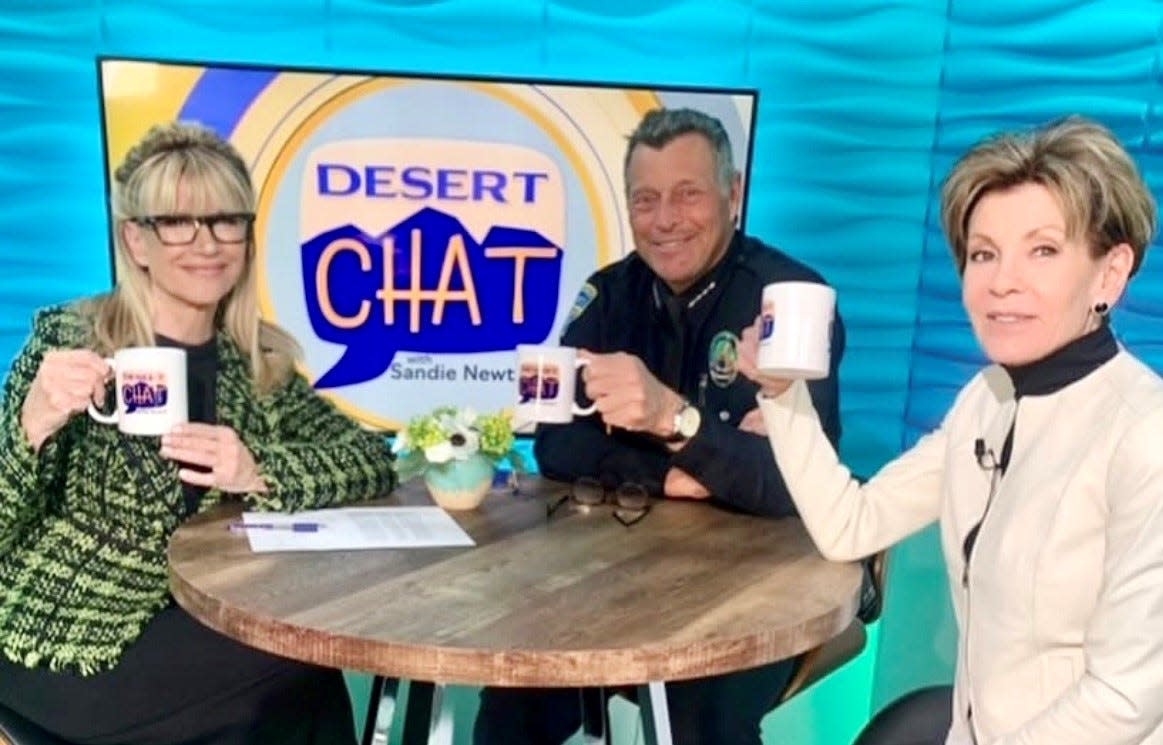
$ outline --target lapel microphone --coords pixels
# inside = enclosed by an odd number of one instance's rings
[[[985,508],[982,515],[965,536],[962,547],[963,551],[964,565],[962,575],[962,586],[968,586],[969,572],[969,562],[982,524],[993,500],[998,484],[999,478],[1002,474],[1001,465],[997,460],[992,449],[987,448],[984,438],[977,438],[974,442],[974,455],[978,465],[983,470],[991,473],[990,489]]]
[[[992,450],[986,447],[985,439],[981,438],[977,438],[974,443],[974,454],[979,467],[990,472],[996,470],[1000,467]]]

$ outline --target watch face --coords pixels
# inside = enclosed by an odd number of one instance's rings
[[[679,413],[679,422],[678,431],[683,437],[688,438],[693,437],[697,431],[701,420],[701,416],[699,411],[695,406],[689,405]]]

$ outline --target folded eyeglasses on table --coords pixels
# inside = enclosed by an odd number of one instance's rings
[[[642,520],[649,512],[651,508],[648,492],[643,485],[632,482],[625,482],[613,488],[608,487],[596,478],[582,477],[571,483],[567,492],[547,502],[547,518],[551,517],[564,505],[568,504],[582,511],[608,503],[614,504],[613,517],[623,525],[628,527]]]

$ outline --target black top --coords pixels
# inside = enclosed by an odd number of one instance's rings
[[[187,395],[189,422],[216,423],[216,382],[218,367],[217,340],[213,336],[209,341],[195,345],[186,344],[158,334],[154,336],[159,346],[173,347],[185,349],[187,357]],[[183,483],[183,489],[187,514],[193,514],[207,488]],[[204,471],[208,469],[188,464],[181,465]]]
[[[1021,366],[1003,366],[1010,377],[1014,387],[1015,400],[1019,402],[1024,395],[1036,396],[1049,395],[1086,376],[1114,357],[1118,351],[1118,345],[1107,323],[1102,323],[1097,329],[1070,342],[1041,359]],[[1016,417],[1005,440],[998,466],[1003,474],[1007,467],[1012,452]]]
[[[654,376],[701,409],[700,431],[673,455],[658,438],[617,429],[607,436],[599,416],[581,417],[566,425],[539,425],[534,452],[542,471],[551,478],[567,480],[589,475],[611,483],[638,482],[657,495],[662,492],[666,471],[675,466],[700,481],[717,499],[751,513],[777,516],[795,513],[767,439],[738,429],[744,414],[756,408],[757,386],[737,371],[737,344],[741,331],[752,324],[759,311],[763,286],[776,281],[824,282],[814,270],[755,239],[736,233],[722,261],[684,293],[673,294],[635,252],[591,276],[579,295],[560,343],[601,353],[624,351],[639,357]],[[831,341],[831,375],[808,385],[826,435],[836,444],[840,431],[836,373],[844,346],[844,326],[837,315]],[[579,404],[588,404],[579,385]]]
[[[1051,394],[1086,376],[1114,357],[1118,351],[1118,345],[1107,323],[1103,323],[1097,329],[1070,342],[1042,359],[1021,366],[1003,366],[1010,377],[1015,390],[1015,398],[1019,399],[1026,395],[1038,396]]]

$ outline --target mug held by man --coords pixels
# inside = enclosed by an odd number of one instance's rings
[[[119,350],[105,361],[115,370],[115,390],[116,408],[111,414],[104,414],[91,405],[88,410],[90,416],[100,423],[114,425],[125,434],[158,436],[169,432],[174,425],[188,421],[186,354],[184,349],[168,347],[134,347]]]
[[[548,423],[569,423],[574,416],[585,416],[593,413],[595,406],[581,408],[574,403],[576,387],[576,371],[588,364],[588,360],[578,358],[576,349],[569,347],[559,347],[539,345],[517,345],[517,366],[518,394],[515,418],[520,426],[537,422]]]
[[[519,399],[522,404],[535,399],[548,401],[556,399],[560,391],[562,374],[558,366],[550,362],[545,363],[540,370],[536,363],[530,362],[523,362],[520,367],[519,376]]]

